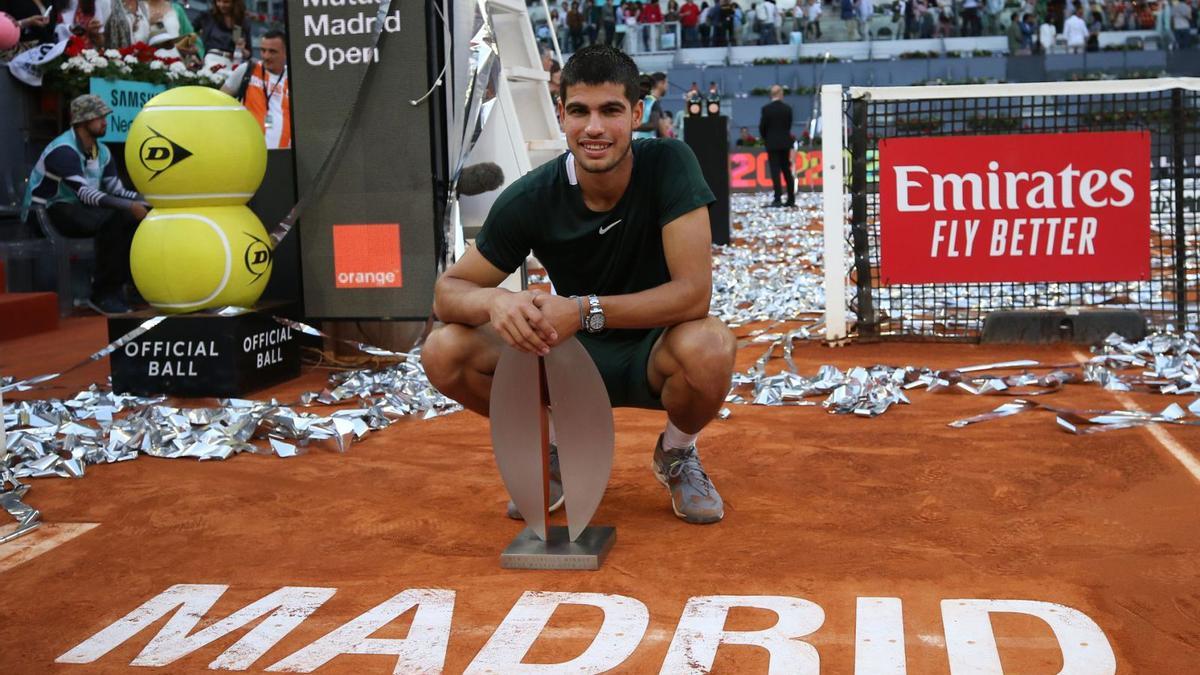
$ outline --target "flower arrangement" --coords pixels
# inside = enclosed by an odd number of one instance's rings
[[[137,81],[164,85],[168,87],[187,85],[218,87],[224,83],[232,69],[224,66],[189,68],[175,49],[160,49],[141,42],[119,49],[98,50],[86,48],[86,43],[81,37],[71,37],[62,55],[42,66],[46,86],[62,92],[69,98],[89,91],[89,80],[94,77]]]
[[[944,121],[939,117],[936,116],[926,117],[896,118],[894,124],[896,131],[903,133],[932,133],[940,130]]]

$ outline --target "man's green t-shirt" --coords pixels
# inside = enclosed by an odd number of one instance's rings
[[[506,273],[514,272],[532,251],[547,271],[558,295],[616,295],[640,292],[669,282],[670,278],[662,243],[662,228],[684,214],[715,201],[690,147],[675,139],[632,140],[633,167],[629,186],[612,210],[598,213],[587,208],[575,175],[574,159],[568,152],[515,181],[497,198],[475,242],[479,252],[492,264]]]

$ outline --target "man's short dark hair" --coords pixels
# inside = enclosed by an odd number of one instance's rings
[[[659,72],[655,72],[650,76],[652,81],[652,85],[656,85],[661,82],[667,80],[667,75],[661,71]]]
[[[624,88],[626,97],[633,105],[639,100],[639,83],[640,75],[636,64],[633,59],[623,52],[605,44],[593,44],[577,50],[563,69],[560,87],[560,95],[565,102],[569,87],[579,84],[597,85],[611,83],[618,84]]]
[[[263,34],[261,39],[279,39],[284,43],[285,49],[287,46],[287,39],[286,34],[284,31],[277,29],[270,29]]]
[[[558,61],[556,60],[552,60],[550,66],[549,71],[548,71],[551,75],[558,72],[562,69]]]

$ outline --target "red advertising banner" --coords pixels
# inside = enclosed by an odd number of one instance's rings
[[[1150,140],[1148,131],[885,139],[880,141],[880,280],[883,285],[970,282],[1064,282],[1141,280],[1149,278],[1150,216],[1149,167]]]

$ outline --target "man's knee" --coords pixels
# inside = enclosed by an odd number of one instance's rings
[[[671,349],[685,373],[710,373],[714,375],[732,373],[736,352],[736,341],[731,331],[720,320],[713,317],[707,317],[677,327],[679,333]]]
[[[467,344],[470,340],[470,328],[457,324],[446,324],[433,330],[427,338],[422,348],[421,360],[427,376],[432,384],[437,387],[453,381],[464,367],[468,354]]]

